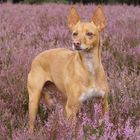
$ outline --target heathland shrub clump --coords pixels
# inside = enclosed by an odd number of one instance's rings
[[[77,124],[70,124],[65,121],[65,117],[63,115],[63,108],[60,100],[56,99],[55,110],[47,110],[43,100],[42,99],[36,123],[36,130],[34,134],[29,134],[27,130],[28,114],[28,97],[26,85],[27,75],[29,71],[32,59],[42,51],[54,48],[61,47],[71,49],[71,34],[67,26],[66,17],[70,6],[61,4],[29,5],[22,5],[2,4],[0,7],[0,139],[7,139],[22,140],[31,139],[35,140],[38,139],[42,140],[46,139],[49,140],[53,139],[58,140],[73,140],[71,139],[80,140],[106,140],[125,139],[136,140],[140,139],[140,15],[140,7],[121,5],[111,6],[109,5],[104,7],[107,20],[107,26],[102,34],[102,59],[108,79],[110,88],[109,102],[110,108],[109,114],[107,114],[102,118],[100,114],[100,103],[94,99],[84,104],[79,115]],[[90,20],[90,18],[96,5],[86,5],[88,6],[78,5],[77,8],[83,20]],[[53,91],[59,99],[59,94]]]

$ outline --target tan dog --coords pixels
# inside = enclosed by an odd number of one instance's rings
[[[29,104],[29,131],[33,131],[34,127],[34,123],[38,109],[39,102],[44,84],[48,81],[53,82],[56,86],[63,94],[67,99],[65,107],[66,114],[67,118],[75,118],[78,111],[82,103],[87,100],[93,97],[100,97],[102,102],[102,107],[103,115],[108,109],[108,104],[107,99],[109,88],[108,90],[108,85],[104,70],[101,61],[100,35],[100,32],[104,29],[105,25],[105,17],[102,8],[98,7],[95,11],[91,22],[80,22],[80,18],[78,14],[76,8],[72,7],[68,15],[68,25],[72,32],[73,48],[76,51],[71,51],[67,49],[61,48],[49,50],[41,53],[34,59],[32,63],[31,70],[28,76],[28,80]],[[53,103],[49,95],[50,94],[45,94],[45,98],[48,104]]]

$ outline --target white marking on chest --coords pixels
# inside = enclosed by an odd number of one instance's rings
[[[92,89],[89,89],[85,92],[82,93],[79,99],[82,103],[83,102],[92,98],[93,97],[104,97],[105,93],[103,90],[99,90],[95,88],[90,88]]]
[[[93,58],[91,54],[90,53],[86,53],[84,54],[85,58],[84,56],[86,66],[87,66],[88,71],[92,73],[94,75],[95,72],[93,62]]]

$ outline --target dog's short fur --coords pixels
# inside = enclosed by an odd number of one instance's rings
[[[62,48],[48,50],[41,53],[33,60],[30,73],[29,71],[27,86],[29,94],[29,127],[30,131],[33,131],[35,118],[37,113],[39,102],[44,84],[48,81],[53,82],[56,86],[63,94],[67,99],[65,107],[66,115],[68,119],[74,119],[82,103],[87,100],[93,97],[99,97],[102,102],[102,109],[103,115],[108,109],[108,104],[107,99],[109,88],[108,90],[108,85],[104,70],[101,61],[100,35],[100,32],[104,29],[105,25],[105,18],[104,13],[102,7],[97,7],[93,15],[91,22],[81,22],[77,10],[72,6],[68,15],[68,25],[72,33],[73,47],[74,51]],[[52,104],[53,102],[49,94],[45,94],[45,98],[48,104]]]

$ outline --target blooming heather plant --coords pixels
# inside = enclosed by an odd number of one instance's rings
[[[57,95],[56,101],[54,109],[49,111],[46,107],[42,99],[36,123],[36,129],[34,134],[29,134],[27,130],[28,114],[28,97],[26,85],[27,74],[28,74],[32,60],[36,55],[45,50],[60,47],[71,49],[71,34],[67,27],[66,16],[70,6],[61,4],[27,5],[23,5],[1,4],[0,7],[0,139],[5,139],[24,140],[28,139],[37,140],[37,139],[44,140],[98,140],[104,140],[123,140],[136,140],[140,139],[140,15],[140,7],[129,6],[125,5],[110,5],[104,6],[105,12],[107,19],[107,26],[102,35],[102,59],[108,79],[110,87],[109,99],[110,109],[109,113],[102,118],[100,112],[100,103],[94,99],[89,101],[84,104],[80,112],[79,112],[77,124],[71,124],[65,120],[64,111],[62,104],[58,98],[60,98],[54,89],[53,94]],[[91,20],[87,17],[91,17],[95,5],[86,5],[88,6],[78,5],[77,8],[83,20]]]

